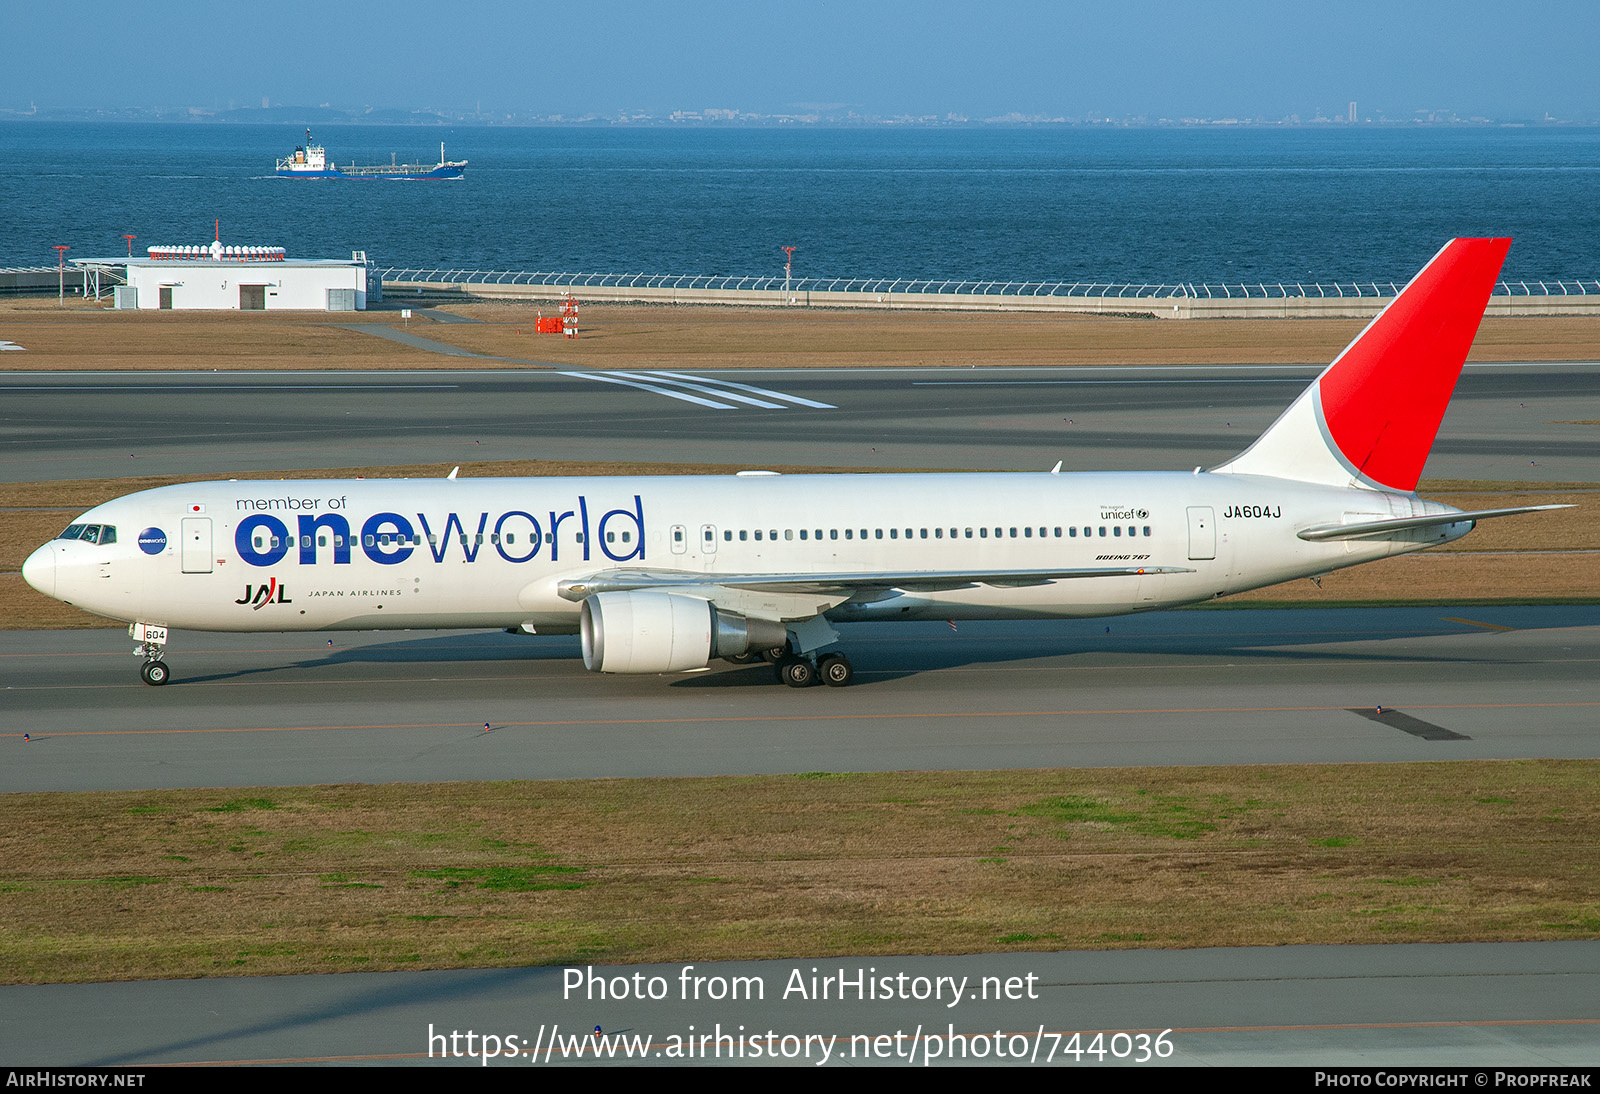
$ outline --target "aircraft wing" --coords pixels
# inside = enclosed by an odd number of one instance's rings
[[[1297,535],[1301,540],[1314,541],[1338,540],[1379,536],[1391,532],[1469,522],[1496,517],[1574,507],[1562,504],[1548,504],[1535,506],[1467,511],[1456,511],[1418,517],[1386,519],[1358,523],[1317,525],[1300,530]]]
[[[849,596],[865,590],[894,589],[921,592],[947,591],[978,586],[1021,587],[1049,584],[1057,580],[1193,572],[1181,567],[1145,566],[977,571],[881,571],[802,574],[738,574],[664,570],[609,570],[584,578],[560,581],[557,592],[565,599],[577,602],[597,593],[696,586],[793,593],[842,594]]]

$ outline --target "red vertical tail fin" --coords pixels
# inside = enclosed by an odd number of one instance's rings
[[[1215,469],[1220,472],[1267,475],[1340,485],[1350,484],[1404,491],[1414,491],[1508,249],[1511,239],[1456,239],[1448,243],[1247,451]]]

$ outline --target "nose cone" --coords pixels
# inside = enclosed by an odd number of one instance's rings
[[[25,581],[36,590],[48,596],[56,597],[56,564],[54,552],[50,543],[35,550],[24,562],[22,572]]]

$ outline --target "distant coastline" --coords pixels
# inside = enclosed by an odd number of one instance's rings
[[[643,113],[566,115],[561,114],[449,112],[395,108],[344,110],[328,107],[273,106],[262,108],[229,108],[175,107],[23,110],[0,107],[0,121],[129,124],[224,124],[274,126],[385,126],[514,128],[823,129],[996,129],[1019,128],[1105,129],[1267,129],[1600,128],[1600,119],[1461,117],[1447,111],[1418,112],[1422,116],[1362,118],[1354,123],[1343,117],[1290,115],[1283,117],[1075,117],[1017,113],[981,118],[953,115],[880,115],[843,111],[785,114],[768,114],[730,110],[677,110],[664,114]]]

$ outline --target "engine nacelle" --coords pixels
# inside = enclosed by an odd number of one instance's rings
[[[588,670],[611,673],[656,673],[680,671],[706,666],[711,659],[782,646],[787,641],[787,629],[782,622],[751,618],[717,609],[706,600],[671,593],[637,590],[600,593],[586,598],[581,604],[580,629],[584,665]]]

